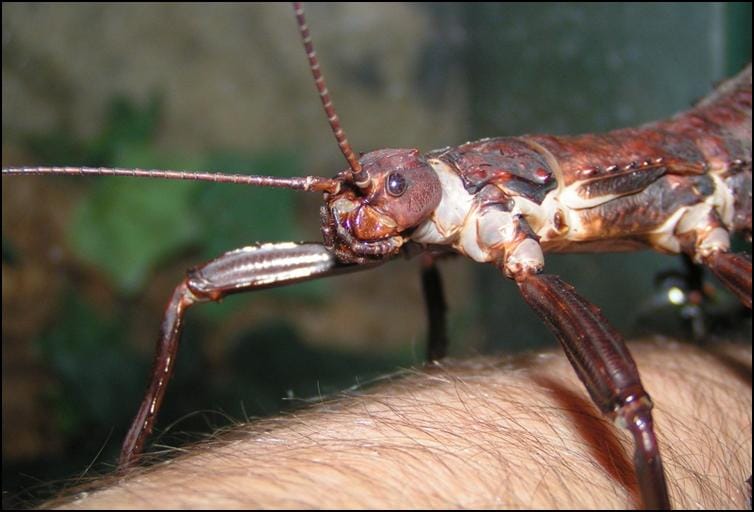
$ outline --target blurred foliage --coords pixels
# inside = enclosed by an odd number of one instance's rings
[[[154,93],[146,105],[141,108],[129,99],[119,95],[112,99],[101,132],[91,140],[82,140],[76,137],[68,130],[63,127],[53,130],[48,133],[36,133],[27,135],[25,144],[30,153],[36,156],[40,161],[53,162],[63,162],[85,166],[100,166],[113,165],[122,158],[127,158],[131,155],[145,149],[153,144],[163,106],[162,96]]]
[[[122,407],[122,403],[138,403],[139,393],[133,392],[142,386],[147,366],[124,341],[124,319],[103,314],[84,302],[74,290],[68,290],[62,299],[63,307],[60,313],[61,322],[41,336],[36,344],[45,360],[53,370],[61,386],[50,389],[49,404],[53,412],[52,416],[65,434],[71,436],[86,436],[88,427],[95,425],[106,425],[127,420],[127,411]]]
[[[80,206],[70,230],[70,246],[80,258],[107,273],[110,280],[124,293],[131,294],[141,289],[150,272],[161,259],[186,247],[197,240],[198,220],[191,207],[199,183],[137,180],[100,180]]]

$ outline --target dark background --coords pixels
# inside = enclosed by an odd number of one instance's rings
[[[165,302],[187,267],[253,241],[318,240],[317,195],[219,185],[98,178],[3,178],[3,506],[26,503],[51,491],[50,480],[75,482],[91,462],[93,471],[108,471],[144,389],[155,336]],[[751,5],[693,4],[441,4],[310,5],[306,8],[320,60],[346,131],[356,150],[412,146],[424,151],[486,136],[599,131],[650,121],[682,110],[751,59]],[[286,175],[332,175],[344,166],[317,99],[290,7],[283,5],[3,5],[3,165],[52,164],[155,167]],[[176,445],[189,437],[181,432],[204,432],[245,417],[275,414],[423,360],[425,329],[416,261],[400,261],[374,271],[283,289],[233,297],[218,305],[200,306],[189,313],[174,378],[157,426],[159,444]],[[515,288],[494,270],[459,259],[442,264],[450,308],[451,355],[504,352],[554,346],[556,342],[518,297]],[[601,308],[627,337],[650,332],[690,337],[678,311],[664,303],[652,281],[658,272],[681,265],[675,258],[648,253],[548,256],[548,271],[561,275]],[[737,312],[737,304],[721,293],[712,308],[717,312]]]

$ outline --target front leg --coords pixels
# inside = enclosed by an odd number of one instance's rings
[[[197,303],[220,300],[227,295],[296,283],[327,276],[371,268],[382,262],[359,265],[340,263],[333,254],[319,243],[261,243],[228,252],[215,259],[188,271],[185,279],[176,287],[166,307],[157,342],[150,382],[143,400],[126,436],[120,453],[119,468],[129,467],[136,462],[152,429],[174,367],[185,312],[191,306]]]
[[[644,507],[652,509],[670,509],[665,477],[651,416],[652,401],[642,385],[635,363],[622,337],[609,323],[598,308],[579,295],[572,286],[553,275],[540,274],[544,264],[541,248],[521,219],[513,240],[504,245],[504,257],[500,263],[501,270],[515,280],[524,299],[544,321],[560,342],[569,360],[597,407],[617,425],[630,431],[635,443],[634,464]]]

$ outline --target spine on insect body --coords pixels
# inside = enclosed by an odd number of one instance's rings
[[[521,219],[546,251],[622,251],[649,247],[674,254],[686,249],[684,244],[699,243],[699,224],[718,225],[726,232],[751,233],[751,64],[737,76],[723,83],[693,108],[662,121],[605,133],[570,136],[539,135],[486,139],[429,153],[427,157],[443,183],[443,200],[431,220],[418,228],[411,238],[422,243],[447,243],[478,261],[492,261],[501,257],[493,242],[521,232]],[[498,234],[482,233],[488,215],[496,216]]]

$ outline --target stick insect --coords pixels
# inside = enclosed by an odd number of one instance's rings
[[[342,254],[342,256],[346,256],[344,255]],[[345,258],[343,259],[348,259],[346,258]],[[345,234],[344,235],[345,237]]]

